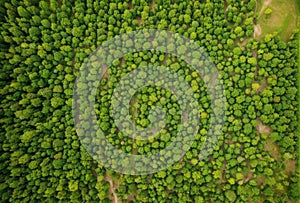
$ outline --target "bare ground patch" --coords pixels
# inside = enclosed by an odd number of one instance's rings
[[[117,195],[115,191],[119,186],[119,184],[117,180],[113,180],[108,174],[106,174],[105,179],[105,181],[109,182],[110,186],[109,191],[109,199],[112,200],[112,203],[121,203],[123,202],[119,201]]]
[[[135,8],[134,7],[132,3],[132,1],[129,2],[129,7],[131,10]]]
[[[267,79],[264,77],[262,80],[261,84],[260,82],[260,87],[258,88],[257,93],[259,93],[263,91],[268,85]]]
[[[124,66],[125,60],[123,56],[120,60],[120,68],[122,71],[123,68],[123,64]]]
[[[259,132],[261,134],[265,134],[269,136],[272,131],[272,129],[268,126],[263,124],[259,118],[258,120],[257,118],[258,124],[256,128],[258,133]]]
[[[265,176],[260,176],[262,177],[256,177],[256,181],[258,185],[258,187],[261,187],[262,184],[265,183],[265,178],[266,180]]]
[[[282,159],[279,156],[280,149],[279,148],[278,144],[277,144],[270,139],[269,136],[272,132],[272,129],[268,126],[263,124],[259,118],[257,119],[258,123],[258,124],[256,128],[258,133],[262,134],[266,134],[268,136],[266,140],[266,142],[264,146],[264,149],[272,155],[276,161],[280,161]]]
[[[260,25],[259,24],[255,24],[257,25],[254,25],[254,32],[253,37],[256,38],[260,38],[261,34],[262,34],[262,30]]]
[[[281,158],[279,156],[279,152],[280,150],[278,144],[277,144],[271,140],[272,139],[267,138],[266,143],[264,146],[266,151],[268,151],[276,161],[281,161]]]
[[[152,11],[155,12],[155,0],[152,0],[151,7]]]
[[[246,45],[249,39],[250,38],[246,38],[242,41],[244,42],[238,43],[237,43],[239,46],[241,48]]]
[[[296,172],[297,167],[296,166],[296,160],[295,160],[287,159],[289,160],[285,160],[284,163],[286,167],[284,171],[283,172],[287,175],[289,175],[291,173]]]
[[[141,17],[137,17],[138,22],[138,26],[141,26],[142,22],[142,21]]]

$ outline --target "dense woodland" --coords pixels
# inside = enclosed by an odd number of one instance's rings
[[[1,31],[0,38],[0,144],[0,202],[198,202],[296,202],[300,200],[298,183],[299,175],[298,131],[299,122],[297,115],[299,104],[297,96],[298,41],[296,31],[287,42],[283,41],[276,35],[266,34],[262,40],[258,40],[253,37],[257,14],[255,0],[204,0],[200,1],[168,0],[156,0],[152,2],[141,0],[124,1],[76,0],[23,0],[2,0],[0,4]],[[180,115],[179,102],[169,91],[156,86],[146,87],[135,94],[136,102],[129,108],[134,122],[141,127],[146,127],[150,121],[148,117],[151,106],[159,106],[167,111],[166,129],[155,138],[144,142],[133,142],[118,130],[110,112],[110,100],[114,88],[124,75],[142,65],[166,66],[184,77],[191,86],[200,105],[198,113],[201,119],[201,124],[195,140],[187,153],[177,163],[166,169],[153,174],[132,176],[114,172],[97,163],[86,151],[75,132],[72,106],[74,82],[85,59],[105,41],[121,34],[146,28],[164,30],[178,33],[197,42],[207,53],[217,68],[226,93],[226,119],[217,145],[211,155],[202,160],[198,160],[198,154],[207,133],[211,110],[210,97],[201,78],[182,60],[172,55],[153,51],[133,53],[115,61],[100,84],[96,99],[95,111],[99,119],[99,125],[105,133],[107,140],[124,152],[142,154],[152,153],[162,149],[170,143],[176,135]]]

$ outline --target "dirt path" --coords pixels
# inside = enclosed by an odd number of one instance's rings
[[[155,0],[152,0],[151,7],[153,12],[155,12]]]
[[[239,46],[241,48],[247,44],[248,40],[248,38],[245,38],[243,42],[239,43],[237,43]]]
[[[228,2],[224,1],[224,15],[226,22],[227,20],[226,11],[227,7],[227,3]]]
[[[122,203],[118,200],[117,193],[116,195],[115,191],[118,187],[118,186],[107,173],[105,179],[108,183],[109,182],[110,185],[109,192],[110,199],[112,200],[112,203]],[[111,195],[112,193],[112,197]]]
[[[129,2],[129,7],[131,10],[135,8],[134,7],[132,3],[132,1]]]
[[[161,65],[166,65],[166,62],[168,58],[168,54],[166,53],[165,52],[164,59],[160,64]]]
[[[262,30],[260,25],[259,24],[255,24],[257,25],[254,25],[254,33],[253,37],[256,38],[260,37],[262,33]]]
[[[123,64],[124,66],[125,60],[123,56],[120,60],[121,60],[120,63],[120,68],[122,71],[123,67]]]
[[[258,15],[258,18],[260,18],[260,17],[269,4],[273,1],[271,0],[265,0],[263,5]]]
[[[267,89],[268,84],[267,79],[264,77],[263,76],[262,83],[261,82],[260,86],[257,91],[257,93],[263,92],[266,87]]]
[[[141,17],[137,17],[138,22],[138,26],[141,26],[142,22],[142,21]]]
[[[258,8],[258,4],[257,0],[256,0],[256,4],[254,12],[254,19],[257,13]]]

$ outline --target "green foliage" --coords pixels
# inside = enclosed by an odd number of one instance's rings
[[[153,1],[153,8],[150,1],[117,1],[111,2],[86,0],[64,1],[27,1],[6,0],[0,2],[1,31],[0,36],[0,94],[1,98],[0,105],[0,159],[1,177],[0,182],[1,202],[112,202],[114,192],[120,202],[247,202],[252,201],[276,202],[299,201],[299,164],[294,161],[299,157],[296,150],[299,146],[297,129],[299,125],[297,114],[299,103],[297,84],[299,80],[296,68],[299,62],[296,41],[292,36],[289,42],[283,42],[274,34],[270,33],[260,40],[253,39],[254,25],[258,24],[255,14],[256,0],[239,1],[235,0],[217,1]],[[139,155],[156,153],[170,145],[176,137],[181,119],[181,102],[170,89],[154,86],[144,87],[135,92],[128,108],[120,113],[130,116],[136,127],[142,129],[157,121],[157,117],[150,114],[152,106],[158,106],[166,112],[165,126],[155,137],[149,132],[148,140],[139,140],[128,137],[116,125],[111,114],[111,99],[114,89],[122,78],[136,68],[150,66],[165,66],[182,76],[191,87],[200,105],[193,113],[199,115],[200,121],[199,129],[189,150],[183,155],[176,150],[168,156],[180,159],[174,165],[154,174],[133,176],[116,173],[104,168],[87,153],[78,137],[86,135],[85,131],[75,131],[72,111],[74,82],[85,59],[105,41],[123,33],[147,28],[168,30],[182,35],[198,43],[208,54],[217,68],[226,96],[226,117],[223,130],[219,122],[214,135],[221,134],[218,143],[206,159],[199,159],[198,153],[207,151],[203,146],[205,139],[208,143],[216,138],[208,136],[212,115],[221,111],[211,109],[211,98],[204,83],[207,78],[201,78],[188,62],[170,54],[152,50],[135,52],[114,61],[104,74],[95,97],[96,104],[94,108],[100,128],[105,132],[106,139],[119,150]],[[189,55],[190,51],[188,47],[178,46],[175,42],[166,47],[167,50]],[[144,48],[151,48],[151,43],[159,45],[161,38],[157,37],[150,43],[144,44]],[[270,19],[277,15],[277,10],[264,10]],[[86,136],[84,141],[101,145],[95,138]],[[124,46],[132,47],[134,39],[123,39]],[[79,91],[86,91],[90,84],[79,83]],[[89,118],[90,114],[83,109],[82,117]],[[88,130],[92,126],[82,122],[83,127]],[[98,66],[97,58],[91,65]],[[81,105],[86,108],[89,103],[85,102]],[[173,82],[177,88],[183,85]],[[214,88],[218,89],[219,85],[214,83]],[[205,65],[208,61],[200,61]]]
[[[30,17],[30,13],[24,8],[22,6],[18,6],[20,7],[17,7],[17,9],[19,16],[25,18],[29,18]]]
[[[53,97],[51,100],[51,106],[55,108],[59,108],[58,107],[63,105],[64,104],[64,100],[61,98],[57,97]]]
[[[264,12],[264,13],[268,18],[269,14],[270,16],[273,11],[271,8],[270,8],[267,8]]]
[[[226,198],[230,201],[228,202],[235,202],[236,198],[236,194],[232,191],[229,190],[225,192],[225,194]]]

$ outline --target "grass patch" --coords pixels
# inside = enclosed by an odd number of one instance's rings
[[[263,1],[262,0],[258,0],[258,7],[257,11],[258,19],[257,24],[261,25],[262,32],[262,36],[258,37],[259,39],[266,34],[272,34],[277,33],[283,41],[288,41],[293,34],[293,30],[297,28],[298,9],[298,5],[300,0],[288,0],[290,1],[282,0],[272,0],[268,5],[264,5],[267,0]],[[267,17],[264,12],[268,8],[272,9],[272,13]]]
[[[258,0],[256,1],[257,3],[257,11],[256,9],[257,15],[259,13],[262,8],[263,2],[263,0]]]

